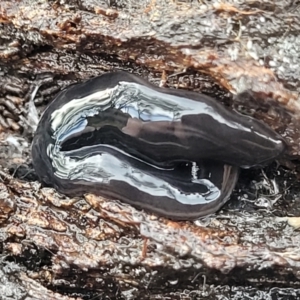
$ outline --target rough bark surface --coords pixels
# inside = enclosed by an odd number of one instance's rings
[[[232,199],[222,211],[213,216],[194,222],[173,222],[144,213],[119,202],[89,195],[82,198],[70,199],[57,194],[54,190],[40,187],[30,166],[29,148],[37,117],[32,102],[40,111],[65,86],[115,68],[125,69],[147,78],[155,84],[163,84],[172,88],[185,88],[209,94],[227,105],[263,120],[284,136],[289,144],[289,158],[298,159],[300,154],[299,120],[300,20],[300,6],[294,1],[181,1],[177,0],[107,1],[38,1],[20,0],[0,2],[0,245],[3,255],[0,262],[0,294],[5,299],[214,299],[243,299],[249,297],[259,299],[283,299],[300,297],[300,236],[296,229],[300,227],[299,212],[299,196],[300,186],[296,173],[274,164],[264,170],[244,171]]]

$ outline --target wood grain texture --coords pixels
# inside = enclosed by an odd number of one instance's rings
[[[294,218],[291,222],[290,216],[299,217],[299,184],[296,175],[275,165],[263,171],[257,170],[242,174],[237,190],[227,207],[217,215],[197,223],[175,223],[139,212],[125,205],[92,196],[76,199],[66,198],[49,189],[41,189],[30,171],[29,149],[33,128],[29,120],[28,104],[35,87],[40,86],[34,100],[40,111],[63,87],[113,69],[124,69],[142,76],[157,85],[200,91],[218,98],[227,105],[252,115],[268,124],[285,138],[289,144],[289,153],[294,160],[300,156],[299,113],[300,70],[299,5],[293,1],[225,1],[184,1],[180,0],[146,1],[69,1],[67,5],[61,1],[38,1],[20,0],[0,2],[0,122],[1,206],[0,215],[1,249],[6,256],[2,266],[1,287],[8,286],[7,281],[13,283],[11,290],[23,289],[25,282],[31,282],[24,289],[29,296],[42,285],[48,289],[45,299],[63,299],[65,293],[71,298],[93,299],[109,297],[113,299],[193,298],[226,296],[228,300],[240,293],[257,299],[278,298],[293,294],[299,297],[299,236]],[[9,178],[9,173],[31,182]],[[12,132],[18,140],[16,144],[10,138]],[[16,294],[12,299],[24,299]],[[20,277],[24,269],[27,277]],[[8,264],[16,261],[17,267]]]

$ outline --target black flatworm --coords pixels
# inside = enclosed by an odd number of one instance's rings
[[[182,90],[173,90],[156,87],[136,76],[122,71],[105,74],[82,83],[72,86],[61,92],[47,108],[40,120],[32,145],[33,165],[41,181],[56,188],[59,192],[73,196],[89,192],[121,200],[143,209],[174,219],[193,219],[215,212],[227,201],[235,185],[240,167],[246,168],[255,166],[264,165],[278,157],[284,150],[285,144],[278,134],[257,120],[228,110],[209,96]]]

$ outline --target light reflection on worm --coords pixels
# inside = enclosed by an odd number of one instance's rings
[[[83,83],[72,86],[60,93],[48,107],[40,120],[32,145],[32,154],[34,167],[41,181],[56,188],[59,192],[69,195],[78,195],[89,192],[121,200],[143,209],[174,219],[194,219],[217,211],[228,199],[237,181],[239,168],[245,168],[267,164],[284,152],[285,144],[278,134],[257,120],[229,111],[213,99],[207,96],[182,90],[172,90],[153,86],[142,79],[126,72],[118,71],[100,76]]]

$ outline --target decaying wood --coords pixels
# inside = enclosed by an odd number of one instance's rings
[[[267,123],[285,137],[289,145],[289,156],[298,160],[300,151],[299,116],[300,67],[299,6],[295,1],[181,1],[177,0],[107,1],[42,1],[20,0],[0,2],[0,133],[0,238],[2,251],[0,288],[7,299],[143,299],[168,297],[174,299],[216,298],[220,295],[229,299],[240,291],[246,296],[264,299],[292,294],[299,297],[300,252],[299,247],[299,185],[296,175],[274,165],[265,171],[250,171],[243,176],[229,205],[216,215],[196,222],[173,222],[150,215],[118,202],[89,195],[76,199],[70,199],[57,194],[54,190],[40,187],[30,169],[30,141],[34,129],[35,117],[29,104],[31,98],[40,110],[65,86],[112,69],[125,69],[147,78],[155,84],[163,84],[172,88],[185,88],[210,94],[234,108],[252,115]],[[13,173],[18,179],[11,177],[8,173]],[[12,290],[20,292],[9,295]]]
[[[257,2],[247,1],[238,5],[234,0],[225,2],[213,1],[207,2],[191,1],[185,2],[168,0],[162,1],[95,1],[89,0],[73,2],[67,5],[59,1],[41,1],[35,4],[30,0],[24,0],[17,3],[2,0],[0,9],[1,35],[5,43],[1,53],[2,61],[10,61],[9,67],[22,73],[33,73],[50,72],[58,75],[82,79],[110,68],[98,55],[114,55],[118,60],[127,61],[159,71],[180,72],[189,68],[196,70],[208,75],[225,89],[235,94],[250,91],[261,107],[268,106],[255,114],[280,131],[290,144],[290,154],[298,157],[300,140],[297,128],[299,127],[299,62],[300,38],[297,34],[300,28],[298,18],[300,11],[299,5],[293,1],[265,2],[261,5]],[[273,107],[275,102],[287,112],[282,114]]]
[[[299,250],[300,236],[295,229],[299,223],[299,218],[276,217],[273,213],[263,211],[253,212],[241,208],[237,211],[225,210],[218,215],[194,224],[189,222],[174,222],[144,213],[124,204],[92,195],[72,199],[60,196],[52,189],[42,188],[35,182],[23,182],[12,177],[1,171],[1,216],[1,240],[6,256],[33,259],[29,268],[33,270],[26,275],[55,290],[62,290],[71,285],[75,291],[82,287],[79,282],[83,284],[85,290],[122,298],[128,292],[131,296],[146,299],[157,292],[163,283],[173,282],[179,286],[189,286],[190,291],[202,286],[204,275],[207,283],[229,284],[233,280],[240,284],[247,284],[253,287],[263,285],[267,287],[280,285],[298,288],[300,283],[297,278],[300,270],[300,257]],[[172,284],[163,288],[164,293],[169,293],[177,287]],[[44,261],[48,258],[51,263],[47,265]]]

